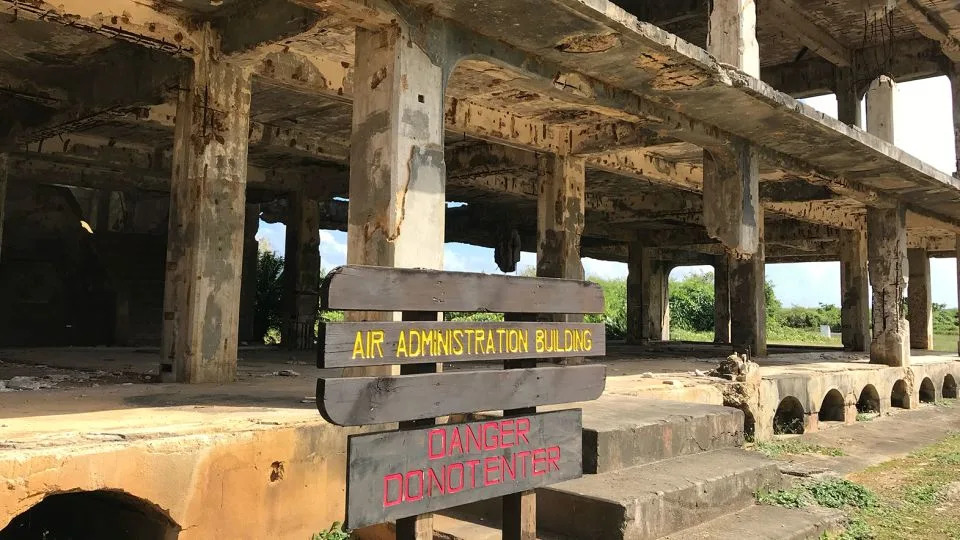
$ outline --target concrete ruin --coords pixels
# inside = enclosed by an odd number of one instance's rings
[[[932,348],[930,258],[960,255],[960,181],[898,149],[893,140],[897,83],[946,74],[953,86],[955,124],[960,122],[960,16],[946,0],[681,0],[176,0],[0,0],[0,168],[0,346],[160,346],[150,363],[164,383],[222,383],[226,402],[254,408],[257,400],[235,398],[256,385],[243,372],[241,343],[257,341],[253,320],[258,218],[287,224],[284,331],[291,358],[312,346],[321,228],[347,231],[350,264],[442,268],[445,241],[492,247],[501,270],[514,270],[521,250],[536,251],[538,276],[583,278],[582,256],[628,263],[626,356],[658,355],[669,336],[668,275],[677,265],[711,265],[715,270],[716,360],[735,352],[775,364],[793,353],[767,348],[764,292],[766,263],[841,261],[843,345],[851,355],[835,357],[843,376],[804,373],[793,384],[772,373],[734,390],[704,390],[713,403],[740,407],[759,438],[772,435],[776,412],[788,397],[812,430],[829,393],[831,410],[855,407],[867,385],[885,404],[915,405],[927,377],[943,395],[960,374],[949,357],[931,361],[921,351]],[[158,538],[211,538],[306,537],[342,514],[342,431],[279,407],[283,422],[226,420],[213,442],[201,430],[181,432],[160,461],[116,438],[94,446],[42,441],[51,432],[22,425],[1,438],[20,441],[0,456],[8,487],[0,526],[55,492],[123,492],[154,511]],[[201,510],[226,483],[243,493],[220,505],[263,509],[241,527]],[[110,432],[107,410],[122,416],[135,405],[165,406],[132,393],[86,413],[82,420]],[[293,507],[307,493],[334,493],[325,510],[279,523],[271,511]],[[9,409],[11,418],[66,412],[34,398]],[[839,120],[818,112],[796,99],[835,93]],[[297,473],[310,489],[257,485],[266,466],[277,479]],[[212,396],[188,386],[168,385],[183,395],[174,408]],[[64,459],[44,453],[60,444],[75,449]],[[284,449],[264,466],[263,448]],[[63,465],[59,480],[37,471]],[[116,458],[129,464],[98,476]],[[28,355],[31,365],[57,363]],[[184,448],[190,464],[172,458]],[[130,480],[146,468],[152,477]]]

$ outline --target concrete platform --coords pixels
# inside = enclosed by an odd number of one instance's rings
[[[662,537],[662,540],[811,540],[822,538],[823,533],[842,530],[846,519],[842,512],[828,509],[794,509],[770,506],[752,506],[741,511],[729,514],[680,532]]]
[[[778,489],[782,484],[781,474],[776,463],[758,454],[737,449],[723,449],[585,477],[538,490],[538,526],[548,532],[559,532],[575,538],[600,540],[623,539],[637,540],[658,538],[747,507],[753,504],[755,492],[760,489]]]

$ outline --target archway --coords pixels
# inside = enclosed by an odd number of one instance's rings
[[[942,397],[945,399],[956,399],[958,395],[957,388],[957,383],[955,379],[951,374],[947,374],[944,379],[942,389]]]
[[[845,403],[844,396],[836,389],[831,389],[825,396],[821,404],[818,416],[819,422],[843,422],[845,419]]]
[[[892,388],[891,395],[891,406],[898,408],[908,408],[909,404],[909,397],[905,381],[901,379],[896,381]]]
[[[149,502],[119,491],[98,490],[49,495],[40,502],[13,519],[7,527],[0,531],[0,540],[122,540],[135,538],[139,540],[175,540],[179,535],[180,527],[157,507]]]
[[[880,397],[876,388],[871,384],[867,384],[860,393],[857,405],[857,412],[863,414],[880,413]]]
[[[774,434],[802,434],[804,431],[804,414],[805,412],[801,403],[798,399],[792,396],[788,396],[782,399],[776,411],[773,423]]]
[[[919,391],[919,399],[920,403],[934,403],[936,400],[936,394],[934,385],[931,379],[928,377],[922,380]]]

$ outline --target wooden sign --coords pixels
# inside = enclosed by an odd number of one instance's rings
[[[318,364],[320,368],[353,367],[398,364],[485,361],[523,359],[600,356],[605,354],[604,324],[515,322],[399,322],[323,324],[320,330]]]
[[[420,429],[385,432],[350,436],[348,444],[348,467],[346,527],[357,528],[452,507],[476,501],[498,497],[580,477],[582,473],[582,422],[580,409],[493,419],[478,422],[432,426]]]
[[[342,426],[356,426],[431,418],[459,413],[509,409],[593,400],[602,394],[605,384],[605,365],[582,365],[577,366],[478,371],[455,371],[443,373],[374,377],[319,378],[317,389],[317,406],[324,418],[331,423]]]
[[[335,309],[373,311],[434,311],[565,314],[592,313],[603,312],[603,292],[597,284],[581,281],[558,279],[505,276],[460,272],[361,266],[343,266],[335,269],[324,279],[320,292],[322,309]]]

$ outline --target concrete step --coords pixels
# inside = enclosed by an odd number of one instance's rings
[[[695,453],[742,446],[744,419],[742,411],[724,406],[639,398],[628,396],[604,395],[598,400],[582,404],[583,412],[583,467],[586,474],[601,473]]]
[[[758,454],[738,449],[721,449],[584,477],[538,490],[537,504],[538,526],[545,531],[583,540],[655,539],[749,507],[754,503],[754,493],[760,489],[778,489],[783,481],[776,463]]]
[[[810,540],[819,539],[826,532],[839,532],[844,526],[846,518],[842,511],[823,508],[794,509],[771,506],[753,506],[701,524],[695,527],[662,537],[662,540],[743,540],[748,538],[758,540]]]

